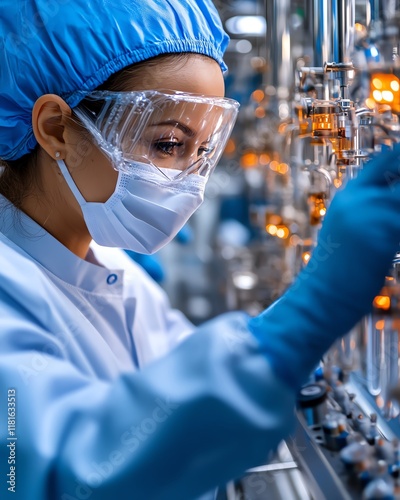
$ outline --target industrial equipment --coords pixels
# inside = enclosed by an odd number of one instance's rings
[[[255,314],[279,297],[308,262],[325,215],[336,192],[368,165],[369,158],[400,141],[400,0],[267,0],[265,7],[267,34],[265,45],[266,66],[262,83],[253,93],[250,104],[245,108],[240,147],[240,163],[244,171],[250,223],[254,236],[250,244],[234,247],[228,240],[218,246],[227,278],[225,286],[228,307],[244,309]],[[281,498],[354,499],[400,498],[400,409],[395,389],[400,382],[400,255],[394,255],[392,268],[388,270],[385,286],[373,302],[373,312],[327,353],[298,397],[298,427],[295,433],[278,452],[274,460],[228,487],[228,499],[280,498],[274,491],[281,481]],[[294,23],[294,17],[300,13],[300,22]]]

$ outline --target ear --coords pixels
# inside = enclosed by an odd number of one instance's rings
[[[42,96],[35,102],[32,113],[32,120],[33,130],[36,140],[40,145],[52,158],[56,158],[56,151],[61,154],[57,158],[65,158],[66,154],[66,144],[64,139],[65,131],[65,127],[67,120],[72,114],[71,109],[65,101],[59,96],[52,94],[47,94]]]

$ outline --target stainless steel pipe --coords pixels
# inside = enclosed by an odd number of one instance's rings
[[[336,58],[335,62],[344,63],[350,62],[352,53],[354,49],[355,12],[355,0],[335,0],[331,3],[336,5],[334,9],[333,8],[334,16],[333,23],[334,51]]]
[[[270,69],[267,78],[267,83],[277,88],[283,87],[291,91],[294,81],[294,67],[292,58],[290,24],[290,0],[267,0],[266,4],[267,16],[267,46],[269,51],[268,58]]]
[[[323,67],[325,62],[332,62],[333,60],[332,42],[333,24],[333,14],[332,7],[335,0],[314,0],[313,5],[313,10],[314,44],[314,65],[318,67]]]

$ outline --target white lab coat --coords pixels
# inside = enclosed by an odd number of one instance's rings
[[[82,346],[86,345],[86,355],[90,361],[79,368],[91,366],[90,373],[94,368],[96,376],[106,379],[115,378],[119,373],[136,369],[169,352],[175,345],[195,328],[181,312],[171,308],[165,292],[148,276],[146,272],[121,250],[101,247],[93,242],[85,261],[80,259],[23,213],[16,214],[14,209],[8,205],[2,214],[3,242],[27,259],[36,263],[52,290],[52,295],[57,296],[62,305],[59,314],[69,319],[69,330],[74,332],[75,342],[64,338],[64,332],[58,332],[58,338],[66,352],[75,348],[81,351]],[[94,353],[99,353],[100,359],[96,361]],[[83,363],[81,352],[79,357]]]
[[[255,340],[247,330],[248,317],[241,313],[224,316],[189,335],[193,327],[180,313],[171,310],[164,292],[129,258],[112,250],[93,248],[86,261],[79,259],[22,213],[16,220],[3,202],[1,215],[0,250],[0,408],[6,408],[8,395],[16,400],[16,428],[8,426],[4,416],[0,421],[0,461],[3,471],[16,474],[14,495],[11,474],[9,483],[0,483],[0,495],[6,492],[21,500],[131,499],[140,500],[166,499],[170,500],[191,499],[240,474],[248,467],[260,464],[291,427],[294,396],[292,391],[276,378]],[[10,442],[16,447],[16,456],[10,457]]]

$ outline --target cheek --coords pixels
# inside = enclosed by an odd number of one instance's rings
[[[85,156],[80,167],[75,169],[74,172],[71,168],[71,173],[78,188],[87,202],[106,202],[114,192],[118,177],[118,172],[112,166],[108,158],[98,150],[90,154]]]

